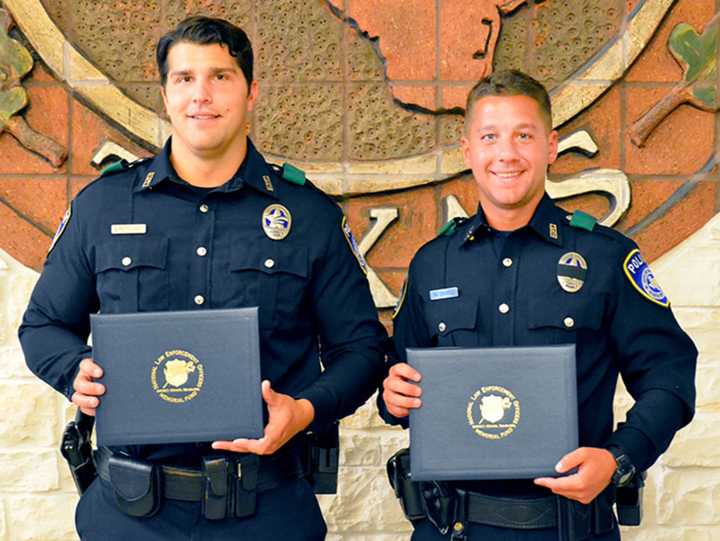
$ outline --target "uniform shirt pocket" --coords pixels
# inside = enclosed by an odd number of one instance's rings
[[[233,247],[230,263],[231,281],[230,287],[233,305],[242,306],[260,306],[260,326],[266,328],[280,328],[288,326],[296,326],[308,282],[308,252],[305,246],[274,241],[246,243],[238,242]]]
[[[167,238],[155,239],[154,238],[113,239],[96,246],[95,269],[97,280],[97,291],[100,301],[101,312],[114,313],[146,311],[160,311],[169,309],[169,276],[166,270],[168,247]]]
[[[438,346],[456,346],[469,347],[478,345],[477,316],[477,303],[461,297],[431,301],[427,301],[426,308],[426,318],[429,331],[436,341]]]
[[[567,295],[555,296],[551,298],[537,297],[530,300],[528,307],[528,328],[531,332],[534,343],[541,344],[576,343],[578,333],[599,331],[602,325],[605,304],[607,296],[601,293],[591,295],[573,296]]]

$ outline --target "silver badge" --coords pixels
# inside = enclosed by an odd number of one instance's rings
[[[292,223],[292,217],[290,211],[284,206],[280,204],[272,204],[264,209],[262,216],[262,227],[267,237],[273,240],[281,240],[287,237],[290,232]]]
[[[563,290],[569,293],[576,293],[583,287],[588,266],[586,260],[579,254],[575,252],[569,252],[562,255],[558,261],[557,274],[557,278],[560,285]]]

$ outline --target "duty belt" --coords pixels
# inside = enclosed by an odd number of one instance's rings
[[[557,526],[557,507],[556,498],[551,496],[529,499],[525,499],[498,497],[472,492],[467,492],[467,498],[466,520],[490,526],[520,529],[535,529],[552,528]]]
[[[164,465],[159,465],[163,488],[163,494],[165,498],[190,502],[203,502],[205,490],[205,475],[202,470]],[[304,476],[303,467],[299,458],[295,453],[287,453],[281,457],[260,457],[257,475],[257,482],[255,491],[260,492],[269,490],[276,487],[282,481],[291,478],[298,478]],[[101,447],[94,452],[94,459],[99,476],[104,480],[112,483],[109,468],[109,461],[113,453],[107,448]],[[238,471],[237,475],[242,475],[242,471]],[[240,463],[237,468],[241,468]]]

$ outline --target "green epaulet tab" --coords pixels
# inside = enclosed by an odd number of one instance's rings
[[[458,224],[458,220],[454,218],[450,220],[445,224],[441,227],[436,236],[449,236],[453,235],[456,229]]]
[[[305,172],[289,163],[284,163],[282,167],[282,177],[289,182],[302,186],[306,183],[306,177]]]
[[[570,226],[587,230],[592,232],[598,221],[592,216],[580,210],[576,210],[573,214],[569,224]]]
[[[129,163],[123,159],[112,163],[105,167],[101,171],[101,176],[125,170],[129,168]]]

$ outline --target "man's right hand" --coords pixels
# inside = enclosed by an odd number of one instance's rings
[[[103,372],[101,367],[94,363],[92,359],[86,358],[81,361],[78,373],[73,383],[74,392],[72,396],[72,402],[85,414],[91,416],[95,416],[97,407],[99,406],[99,397],[105,393],[105,386],[99,383],[94,382],[95,379],[102,377]]]
[[[392,366],[389,371],[388,375],[383,382],[383,399],[389,413],[396,417],[408,417],[410,409],[420,407],[422,403],[420,399],[422,392],[421,388],[415,384],[421,380],[421,374],[406,363],[400,363]]]

